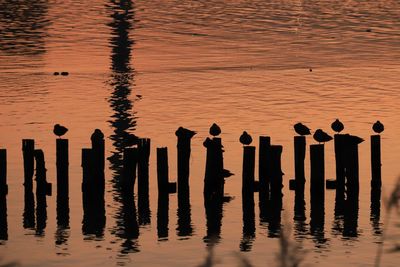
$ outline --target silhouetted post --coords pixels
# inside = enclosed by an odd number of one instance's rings
[[[192,134],[188,134],[188,131],[179,131],[179,128],[175,133],[178,139],[177,144],[177,169],[178,194],[185,191],[189,190],[189,183],[190,165],[191,143]]]
[[[271,200],[273,201],[277,200],[282,199],[283,175],[283,173],[281,167],[281,156],[283,148],[281,145],[271,145],[271,183],[270,181],[271,187]]]
[[[57,178],[57,221],[58,225],[68,226],[69,222],[69,172],[68,168],[69,166],[69,162],[68,139],[56,139],[56,156]]]
[[[310,146],[310,150],[311,170],[310,188],[311,204],[311,209],[317,210],[314,206],[323,205],[324,201],[325,177],[324,153],[324,144],[315,144]]]
[[[27,190],[32,190],[33,186],[34,163],[34,140],[32,139],[23,139],[22,142],[23,157],[24,163],[24,185]]]
[[[37,184],[36,189],[36,195],[42,195],[46,196],[47,195],[51,196],[51,184],[47,183],[46,176],[46,171],[47,171],[45,167],[44,152],[40,149],[38,149],[34,151],[34,157],[36,161],[36,180]]]
[[[342,210],[344,205],[345,197],[345,135],[341,134],[334,134],[334,146],[336,166],[336,184],[335,207],[336,205],[335,212],[338,215],[342,214]]]
[[[88,148],[83,148],[82,151],[82,160],[81,165],[83,173],[82,188],[83,195],[85,196],[85,193],[89,191],[92,186],[91,184],[93,180],[92,169],[91,164],[92,166],[92,149]]]
[[[216,137],[212,139],[207,138],[203,145],[207,148],[206,169],[204,183],[204,194],[205,198],[218,198],[222,199],[224,194],[224,188],[223,165],[222,146],[220,138]]]
[[[259,199],[260,217],[265,211],[266,203],[270,197],[270,176],[271,168],[270,161],[269,156],[270,158],[270,153],[271,141],[269,136],[260,136],[259,139]]]
[[[123,160],[123,167],[122,186],[122,190],[126,193],[131,195],[134,191],[134,186],[136,178],[136,168],[138,160],[138,149],[136,148],[126,148],[124,149]]]
[[[96,191],[96,197],[97,195],[101,201],[102,198],[104,202],[105,179],[104,173],[105,165],[105,144],[104,137],[100,137],[98,136],[95,138],[91,138],[92,148],[92,161],[91,166],[93,178],[93,186]]]
[[[149,167],[150,145],[150,139],[146,138],[140,138],[138,145],[138,156],[139,154],[138,161],[138,206],[139,220],[139,224],[144,225],[150,223],[150,218],[149,195]]]
[[[8,240],[8,231],[7,212],[7,201],[6,194],[0,194],[0,240]]]
[[[304,188],[305,178],[304,168],[304,164],[306,148],[306,137],[304,136],[295,136],[294,139],[294,143],[295,171],[295,175],[296,187],[299,186]]]
[[[346,176],[347,180],[346,187],[346,197],[347,195],[346,203],[346,207],[348,207],[348,204],[354,204],[356,201],[358,204],[359,188],[359,173],[358,150],[358,144],[355,144],[348,141],[346,152]]]
[[[168,194],[168,152],[167,147],[162,147],[164,148],[157,148],[157,171],[158,189],[159,195],[162,194]]]
[[[381,139],[380,135],[372,135],[371,138],[371,187],[374,188],[381,187],[382,182],[381,179]]]
[[[253,146],[244,146],[243,149],[243,154],[242,187],[242,193],[243,201],[248,200],[253,200],[250,202],[253,202],[253,207],[254,205],[254,183],[255,177],[254,179],[255,157],[255,147]]]
[[[6,149],[0,149],[0,197],[6,195],[7,195],[8,191],[7,178],[7,153]]]
[[[149,191],[149,167],[150,145],[150,139],[146,138],[141,138],[139,139],[138,150],[138,155],[139,153],[138,162],[138,192],[139,196],[142,195],[147,195],[148,197]]]

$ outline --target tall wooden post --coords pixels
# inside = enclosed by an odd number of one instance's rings
[[[6,149],[0,149],[0,197],[6,195],[7,195],[8,191],[7,178],[7,153]]]
[[[260,217],[264,217],[267,212],[267,203],[270,198],[270,190],[271,168],[271,159],[270,161],[271,154],[270,150],[271,144],[271,140],[269,136],[260,136],[259,141],[259,199]]]
[[[122,188],[123,192],[129,194],[133,194],[134,190],[134,186],[136,178],[136,168],[138,160],[138,149],[136,148],[126,148],[124,149],[123,160],[123,167],[122,184]]]
[[[374,188],[380,188],[382,183],[381,178],[381,139],[380,135],[372,135],[371,138],[371,187]]]
[[[69,158],[68,143],[68,139],[56,139],[56,157],[57,179],[57,224],[66,227],[69,225],[69,169],[68,171],[69,165]]]
[[[32,190],[33,186],[33,182],[34,166],[34,140],[32,139],[23,139],[22,142],[23,157],[24,165],[24,185],[27,190]]]

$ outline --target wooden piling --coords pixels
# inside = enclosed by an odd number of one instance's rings
[[[310,182],[310,190],[311,210],[320,210],[316,207],[323,205],[324,201],[325,177],[324,151],[324,144],[315,144],[310,146],[311,175]]]
[[[254,203],[254,183],[255,177],[254,179],[255,157],[255,147],[253,146],[244,146],[243,149],[242,182],[242,197],[245,199],[252,199],[253,205]]]
[[[69,145],[68,139],[56,139],[56,157],[57,179],[57,224],[65,227],[69,225],[69,164],[69,154],[68,143]]]
[[[271,145],[271,180],[270,184],[271,192],[271,199],[272,201],[282,199],[283,176],[283,173],[281,167],[281,158],[283,147],[280,145]]]
[[[359,163],[358,148],[358,144],[347,142],[346,155],[346,197],[347,195],[346,204],[346,208],[349,201],[351,203],[356,202],[358,203],[359,191]]]
[[[0,149],[0,197],[3,196],[7,195],[8,191],[7,178],[7,153],[6,149]]]
[[[36,184],[37,182],[36,191],[36,195],[47,195],[51,196],[51,184],[47,182],[46,175],[46,171],[44,155],[43,151],[40,149],[38,149],[34,151],[34,156],[36,163]]]
[[[371,139],[371,187],[374,188],[381,187],[382,182],[381,179],[381,139],[380,135],[372,135],[370,141]]]
[[[82,192],[86,192],[90,189],[93,178],[92,175],[92,166],[91,168],[92,162],[92,149],[88,148],[83,148],[82,151],[82,155],[81,153],[82,159],[81,164],[83,177],[82,182]]]
[[[224,188],[223,165],[222,146],[220,138],[216,137],[212,139],[206,139],[203,145],[207,148],[206,167],[204,183],[204,194],[205,198],[215,198],[222,199],[224,194]]]
[[[158,239],[163,240],[168,240],[169,230],[168,226],[169,222],[169,199],[168,192],[161,192],[159,191],[158,199],[157,220],[157,231]],[[162,154],[166,152],[160,152]]]
[[[149,191],[149,167],[150,145],[150,139],[146,138],[141,138],[139,139],[138,150],[138,192],[139,196],[142,195],[147,195],[148,197]]]
[[[177,175],[178,193],[189,190],[189,185],[190,165],[191,143],[192,134],[188,134],[188,131],[179,131],[179,129],[175,132],[178,139],[177,144]]]
[[[23,227],[26,229],[33,229],[35,226],[35,204],[34,195],[31,188],[31,190],[28,190],[25,186],[24,201],[23,221]]]
[[[304,136],[295,136],[294,139],[294,150],[295,170],[295,175],[296,187],[297,185],[301,187],[301,184],[303,184],[303,189],[304,187],[305,179],[304,164],[306,149],[306,137]]]
[[[124,149],[123,160],[123,167],[122,184],[121,186],[124,193],[133,194],[134,190],[134,186],[136,179],[136,168],[138,160],[138,149],[136,148],[126,148]]]
[[[260,217],[266,209],[266,203],[270,198],[270,187],[271,171],[270,150],[271,144],[271,140],[269,136],[260,136],[259,139],[259,199]]]
[[[23,157],[24,165],[24,186],[29,189],[28,190],[33,188],[33,184],[34,164],[34,140],[32,139],[23,139],[22,142]]]
[[[8,240],[8,230],[7,211],[7,198],[5,194],[1,195],[0,193],[0,240]]]
[[[341,134],[334,134],[334,149],[335,153],[336,171],[336,182],[335,207],[336,205],[335,211],[336,215],[342,214],[342,210],[344,205],[345,197],[345,148],[345,135]]]
[[[91,168],[93,179],[93,186],[97,193],[96,194],[99,198],[104,200],[105,180],[104,172],[105,166],[105,143],[104,138],[102,135],[101,137],[91,138],[92,147],[91,162]]]
[[[161,148],[157,148],[157,171],[158,191],[159,195],[162,194],[168,194],[168,179],[169,181],[168,174],[168,152],[167,147],[163,147]]]

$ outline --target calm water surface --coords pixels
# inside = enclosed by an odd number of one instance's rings
[[[369,137],[372,123],[379,118],[387,127],[382,136],[383,193],[390,191],[400,172],[398,166],[400,123],[399,103],[400,73],[400,2],[387,0],[375,1],[257,1],[44,1],[2,0],[0,7],[0,148],[8,148],[8,166],[7,227],[1,226],[0,255],[6,260],[15,260],[26,266],[126,265],[153,266],[197,266],[204,262],[207,250],[213,243],[207,237],[207,225],[202,195],[205,159],[205,150],[202,144],[212,123],[217,122],[223,129],[222,139],[225,149],[225,166],[235,174],[226,182],[226,192],[235,199],[224,205],[219,238],[213,247],[220,266],[236,265],[236,252],[244,253],[255,266],[272,266],[278,251],[279,227],[260,221],[256,208],[255,231],[249,234],[243,225],[241,202],[241,147],[237,137],[246,129],[256,140],[258,135],[270,135],[274,144],[283,144],[284,200],[281,225],[290,230],[292,239],[306,252],[304,260],[308,266],[372,266],[385,221],[383,208],[380,216],[370,210],[370,170]],[[349,235],[346,231],[343,219],[334,217],[334,191],[326,191],[325,220],[316,232],[310,227],[308,183],[306,189],[306,221],[293,221],[294,194],[288,190],[288,180],[293,177],[293,124],[301,120],[313,129],[322,128],[328,131],[331,122],[338,117],[345,123],[345,131],[367,139],[360,146],[360,203],[356,231]],[[55,122],[70,127],[67,136],[70,141],[70,221],[67,227],[57,226],[55,196],[47,198],[47,217],[45,228],[23,225],[24,204],[21,138],[34,138],[37,146],[45,152],[48,179],[55,189],[55,138],[51,131]],[[180,125],[198,131],[192,142],[190,212],[178,213],[176,195],[170,195],[167,236],[160,237],[158,229],[155,157],[155,147],[165,146],[169,147],[170,179],[176,180],[176,139],[174,132]],[[98,235],[82,234],[82,221],[80,149],[90,145],[90,135],[95,128],[101,128],[106,136],[106,152],[108,156],[106,204],[106,225]],[[152,139],[150,170],[150,216],[143,218],[138,214],[139,237],[135,237],[131,231],[137,217],[126,211],[117,188],[125,132]],[[326,144],[326,178],[334,178],[333,144]],[[390,235],[386,248],[390,249],[400,234],[396,216],[388,227]],[[384,251],[383,266],[398,266],[400,255]],[[69,76],[52,76],[53,71],[69,71]],[[307,154],[306,176],[309,176],[309,158]]]

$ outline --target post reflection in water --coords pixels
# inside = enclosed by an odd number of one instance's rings
[[[122,189],[123,165],[123,154],[126,147],[130,146],[129,141],[134,136],[131,132],[135,130],[136,124],[136,119],[134,115],[133,104],[129,97],[131,95],[134,73],[130,65],[132,46],[134,42],[129,38],[129,32],[133,27],[134,14],[132,1],[110,1],[107,7],[110,12],[110,16],[112,20],[108,25],[110,27],[112,36],[110,42],[112,48],[111,53],[111,70],[112,72],[110,81],[113,91],[109,99],[110,106],[114,112],[109,121],[114,130],[110,138],[113,142],[114,150],[108,159],[111,165],[111,169],[113,173],[112,183],[113,189],[113,198],[118,204],[118,209],[115,215],[116,225],[112,232],[118,237],[126,240],[122,243],[121,253],[124,254],[139,251],[139,246],[137,240],[139,236],[139,231],[134,194],[133,192],[127,192]]]
[[[380,220],[380,216],[381,200],[380,202],[381,194],[381,190],[380,188],[376,188],[371,190],[371,204],[370,208],[371,210],[370,215],[370,219],[373,232],[374,235],[381,235],[382,233],[381,225]]]

